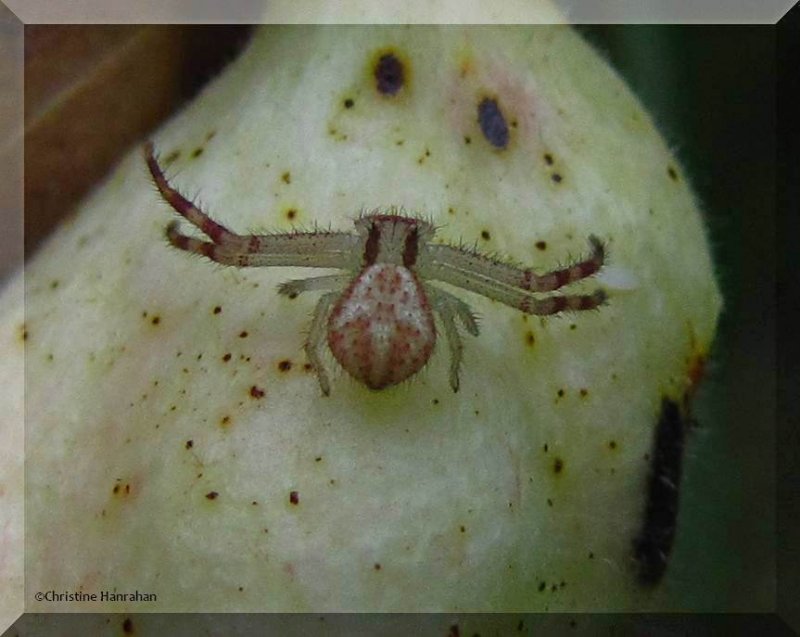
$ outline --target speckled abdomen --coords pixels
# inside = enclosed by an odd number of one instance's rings
[[[384,263],[367,266],[348,287],[332,309],[329,319],[328,344],[334,356],[346,371],[372,389],[379,389],[399,383],[420,370],[431,355],[436,339],[436,330],[429,302],[422,287],[415,274],[404,266]]]

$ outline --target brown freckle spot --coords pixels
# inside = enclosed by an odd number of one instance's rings
[[[535,247],[540,250],[543,251],[547,249],[547,243],[544,241],[538,241],[535,243]]]
[[[297,491],[291,491],[289,495],[289,500],[291,504],[295,505],[299,504],[299,492]]]
[[[460,532],[463,533],[466,531],[466,527],[463,525],[461,525],[460,528]]]
[[[551,507],[553,506],[553,500],[549,498],[548,497],[546,501],[548,506]]]
[[[151,322],[153,325],[157,325],[160,324],[160,316],[157,315],[152,318]]]
[[[287,210],[286,215],[289,220],[294,220],[297,215],[297,210],[293,208],[289,208],[291,209]]]
[[[532,331],[528,331],[525,338],[527,346],[533,346],[535,342],[535,337]]]
[[[53,280],[50,285],[51,290],[52,289],[56,289],[59,285],[59,281],[57,280]]]
[[[439,399],[435,398],[431,400],[433,405],[438,405],[439,403]]]
[[[321,456],[317,456],[316,458],[315,456],[315,462],[319,462],[323,459],[322,458]]]
[[[227,416],[223,416],[220,422],[221,427],[222,426],[226,426],[230,424],[231,420],[230,416],[226,415]]]
[[[202,147],[197,147],[192,151],[191,155],[194,159],[198,157],[204,152],[204,148]]]
[[[278,366],[279,371],[283,372],[287,372],[291,370],[292,366],[292,362],[288,359],[284,359],[284,360],[279,361]]]
[[[304,371],[309,372],[310,370],[311,372],[313,368],[311,364],[309,363],[305,363],[303,366]]]
[[[551,176],[552,181],[556,183],[561,183],[563,179],[562,175],[558,173],[553,173]]]
[[[579,395],[582,397],[586,397],[588,394],[588,389],[584,388],[581,388],[579,391]]]
[[[490,234],[488,230],[482,230],[481,235],[482,239],[487,240],[488,240],[491,238]]]
[[[381,570],[381,564],[379,563],[375,563],[373,568],[377,571]]]
[[[221,306],[215,306],[213,309],[213,314],[217,314],[221,313],[222,309]]]
[[[548,153],[545,153],[543,157],[547,165],[553,165],[554,162],[552,154]]]
[[[185,447],[187,450],[192,448],[193,446],[193,440],[189,439],[191,440],[187,440],[185,444]]]
[[[353,107],[354,105],[354,100],[351,98],[346,98],[343,103],[345,108],[349,109]]]
[[[241,586],[239,586],[238,589],[239,592],[241,592],[245,589]]]
[[[241,338],[245,338],[248,336],[248,332],[246,331],[241,331],[238,336]]]
[[[564,467],[564,461],[560,458],[555,458],[553,465],[553,469],[554,473],[558,474],[562,472]]]
[[[471,140],[472,141],[470,136],[464,136],[464,143],[467,144],[471,144]]]
[[[133,634],[134,630],[133,622],[130,618],[126,618],[122,623],[122,629],[125,634]]]
[[[577,325],[573,323],[574,324],[570,324],[570,330],[574,330],[577,329]]]
[[[593,552],[589,552],[588,557],[590,559],[594,559],[594,554]]]
[[[392,96],[399,92],[405,82],[405,71],[404,66],[400,59],[392,52],[388,52],[381,55],[374,67],[373,73],[378,92],[384,95]]]
[[[677,181],[678,177],[676,169],[671,165],[669,165],[667,171],[669,176],[673,181]]]
[[[253,506],[257,506],[258,504],[258,502],[254,500],[254,501],[251,502],[252,507]]]
[[[226,353],[222,358],[223,361],[226,362],[230,361],[232,356],[231,353]]]
[[[204,496],[209,500],[213,500],[217,498],[219,494],[215,491],[210,491]]]
[[[546,588],[546,582],[542,581],[541,581],[538,587],[539,592],[543,592]]]
[[[286,183],[286,184],[290,184],[291,182],[291,176],[290,171],[285,171],[281,176],[282,181]]]
[[[260,399],[264,397],[265,393],[263,390],[254,385],[249,390],[250,396],[256,399]]]
[[[557,394],[559,398],[564,396],[565,394],[565,390],[560,388],[557,392]]]
[[[543,450],[546,454],[548,452],[549,448],[548,444],[546,442],[543,446]]]

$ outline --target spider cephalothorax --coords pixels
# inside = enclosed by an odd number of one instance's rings
[[[604,264],[604,246],[596,237],[590,236],[591,253],[586,259],[544,274],[461,247],[432,243],[436,227],[422,219],[392,212],[363,214],[355,221],[356,233],[322,231],[245,235],[235,234],[209,217],[168,183],[149,143],[145,147],[147,166],[162,197],[178,212],[211,240],[203,241],[181,234],[176,221],[167,226],[167,236],[173,247],[206,256],[217,263],[241,267],[262,266],[292,266],[342,269],[344,273],[290,281],[279,286],[279,293],[292,297],[311,290],[325,291],[316,306],[305,350],[325,395],[329,394],[330,384],[321,359],[326,344],[344,370],[371,389],[382,389],[399,383],[417,373],[431,357],[436,341],[435,313],[439,317],[451,353],[450,384],[455,392],[459,388],[459,368],[463,348],[456,320],[472,335],[478,336],[478,325],[468,305],[453,295],[428,283],[432,280],[447,283],[504,303],[528,314],[549,315],[566,310],[589,310],[605,302],[606,294],[601,288],[590,294],[539,296],[595,274]]]

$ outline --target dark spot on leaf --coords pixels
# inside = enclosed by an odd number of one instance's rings
[[[533,346],[535,342],[535,337],[532,331],[528,331],[526,334],[525,340],[527,345],[529,346]]]
[[[282,181],[287,184],[291,184],[291,175],[289,171],[285,171],[281,176]]]
[[[582,397],[586,397],[588,394],[588,389],[584,388],[581,388],[579,391],[579,395]]]
[[[243,331],[239,333],[239,337],[241,338],[245,338],[248,336],[248,332],[247,331]]]
[[[213,314],[217,314],[221,313],[222,309],[221,306],[215,306],[213,309]]]
[[[482,99],[478,106],[478,122],[484,136],[490,144],[496,148],[502,149],[508,146],[509,140],[509,132],[507,123],[496,99],[486,97]]]
[[[160,324],[160,316],[154,316],[151,321],[152,325],[156,325]]]
[[[375,563],[373,568],[377,571],[381,570],[381,564],[379,563]]]
[[[208,500],[213,500],[217,498],[219,494],[215,491],[209,491],[205,496]]]
[[[191,155],[194,159],[198,157],[204,152],[204,148],[202,147],[197,147],[192,151]]]
[[[471,144],[471,140],[472,141],[470,136],[464,136],[464,143],[467,144]]]
[[[488,230],[482,230],[481,235],[482,239],[487,240],[488,240],[491,238],[490,234]]]
[[[345,108],[349,109],[353,107],[354,105],[354,100],[351,98],[346,98],[343,103]]]
[[[545,153],[543,157],[546,164],[549,166],[553,165],[554,162],[552,154],[548,153]]]
[[[552,181],[556,183],[561,183],[563,179],[562,175],[558,173],[553,173],[551,176]]]
[[[224,427],[224,426],[228,426],[231,422],[231,417],[228,415],[224,416],[223,416],[220,422],[220,425]]]
[[[263,390],[254,385],[249,390],[250,396],[256,399],[260,399],[264,397],[265,393]]]
[[[557,394],[559,398],[563,397],[565,394],[565,393],[564,389],[560,388],[559,390],[558,388]]]
[[[291,491],[289,495],[289,500],[291,504],[295,505],[299,504],[299,492],[297,491]]]
[[[292,366],[292,362],[288,359],[284,359],[284,360],[279,361],[278,366],[279,371],[283,372],[287,372],[291,370]]]
[[[608,445],[609,449],[614,450],[617,448],[617,444],[616,441],[612,440],[608,442]]]
[[[134,634],[134,628],[132,620],[128,617],[122,621],[122,627],[123,633],[128,634]]]
[[[57,280],[53,280],[50,285],[51,290],[52,289],[56,289],[59,285],[59,281]]]
[[[559,474],[563,471],[564,467],[564,461],[560,458],[555,458],[554,462],[553,463],[553,470],[555,474]]]
[[[193,446],[193,440],[189,439],[191,440],[187,440],[185,444],[185,447],[187,450],[192,448]]]
[[[535,243],[535,247],[540,250],[543,251],[547,249],[547,243],[544,241],[538,241]]]
[[[458,624],[454,624],[449,627],[448,637],[460,637],[460,630]]]
[[[297,211],[295,208],[291,208],[287,210],[286,215],[289,220],[294,220],[297,215]]]
[[[660,582],[666,570],[675,537],[679,499],[679,492],[685,437],[687,426],[686,416],[677,402],[668,398],[663,398],[654,436],[647,488],[647,495],[643,521],[638,534],[634,541],[634,556],[638,564],[638,582],[645,587],[653,587]]]
[[[223,361],[226,362],[230,361],[232,356],[231,353],[226,353],[222,358]]]
[[[669,165],[667,171],[669,177],[674,181],[678,181],[678,175],[676,169],[671,165]]]
[[[374,68],[374,76],[378,92],[385,95],[394,95],[403,87],[405,80],[405,73],[403,63],[392,53],[384,53],[378,60]]]
[[[546,588],[546,582],[542,581],[539,584],[538,588],[539,592],[543,592]]]
[[[165,166],[168,166],[180,157],[181,151],[179,150],[174,150],[165,157],[164,162]]]

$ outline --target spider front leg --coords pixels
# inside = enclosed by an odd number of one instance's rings
[[[604,290],[599,289],[590,294],[545,296],[540,298],[531,294],[551,291],[591,276],[598,272],[604,263],[605,251],[601,241],[593,236],[589,239],[593,250],[589,257],[562,268],[539,275],[528,268],[520,268],[502,261],[488,258],[473,252],[452,246],[440,245],[431,246],[431,261],[425,265],[422,275],[427,278],[441,281],[487,297],[529,314],[547,316],[567,310],[578,311],[593,309],[605,303],[607,296]]]
[[[454,392],[458,391],[460,385],[459,372],[463,351],[463,345],[455,320],[457,316],[471,335],[477,336],[479,331],[476,319],[468,305],[459,299],[444,291],[427,285],[425,290],[433,309],[441,319],[450,352],[450,383]]]
[[[173,246],[182,250],[202,255],[221,264],[243,267],[268,266],[290,266],[332,268],[349,267],[353,260],[353,250],[357,247],[358,238],[348,233],[323,231],[313,232],[292,232],[257,235],[238,235],[215,221],[172,186],[166,178],[154,153],[153,144],[149,141],[145,146],[145,158],[152,179],[163,199],[179,214],[205,234],[211,241],[200,240],[182,234],[174,222],[167,227],[167,237]]]

